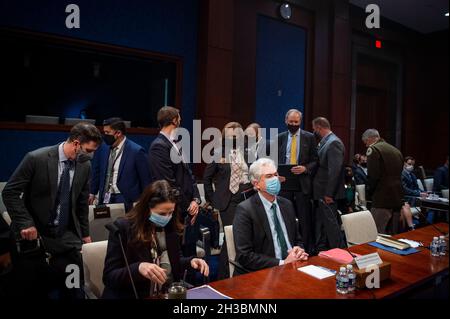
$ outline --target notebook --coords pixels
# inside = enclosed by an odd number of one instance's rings
[[[336,248],[326,251],[321,251],[318,255],[318,256],[331,259],[341,264],[349,264],[353,262],[354,256],[358,257],[362,255],[360,255],[352,252],[353,256],[346,250],[338,248]]]
[[[204,285],[202,286],[190,289],[187,292],[187,299],[232,299],[232,298],[221,293],[210,286],[208,285]]]

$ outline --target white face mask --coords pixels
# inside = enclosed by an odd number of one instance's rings
[[[408,172],[412,172],[414,170],[414,166],[412,165],[406,165],[405,168]]]

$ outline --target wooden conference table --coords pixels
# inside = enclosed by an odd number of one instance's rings
[[[326,267],[330,269],[338,270],[340,264],[331,260],[316,256],[312,257],[307,262],[298,262],[262,270],[211,283],[209,285],[222,293],[236,299],[250,299],[254,298],[265,299],[274,299],[278,298],[285,299],[308,299],[370,299],[391,298],[405,293],[423,285],[439,281],[443,276],[448,276],[449,262],[449,256],[437,257],[432,257],[428,248],[419,247],[420,252],[405,256],[400,256],[366,244],[350,247],[352,252],[364,255],[371,253],[378,252],[382,260],[391,263],[391,278],[382,282],[380,289],[369,289],[358,290],[353,294],[341,295],[335,292],[335,278],[331,277],[321,280],[300,272],[297,268],[308,265],[314,265]],[[397,235],[396,238],[405,238],[421,242],[428,247],[433,237],[441,235],[434,227],[429,226]],[[448,233],[448,223],[434,224],[443,232]]]

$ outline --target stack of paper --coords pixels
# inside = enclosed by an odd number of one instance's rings
[[[322,279],[330,277],[336,275],[330,270],[326,269],[322,267],[318,267],[313,265],[309,265],[299,268],[298,269],[298,270],[316,278],[321,280]]]

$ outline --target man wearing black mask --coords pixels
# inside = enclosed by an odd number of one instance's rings
[[[300,232],[304,241],[305,249],[308,253],[313,253],[313,230],[314,228],[312,216],[312,205],[311,201],[312,197],[312,179],[317,163],[317,144],[313,134],[303,130],[300,127],[302,119],[302,113],[296,109],[291,109],[286,113],[285,122],[288,130],[279,134],[276,140],[278,144],[278,165],[287,164],[294,165],[291,171],[294,175],[298,176],[298,191],[281,191],[280,196],[290,199],[293,203],[295,208],[297,217],[300,222]]]
[[[358,157],[358,158],[354,168],[354,174],[355,184],[358,185],[366,185],[367,183],[367,156],[362,154]]]
[[[41,148],[26,154],[22,161],[10,178],[2,193],[4,203],[11,218],[11,228],[19,244],[19,257],[16,265],[21,273],[15,286],[22,287],[21,294],[34,298],[84,298],[80,287],[69,288],[66,281],[68,274],[66,270],[68,265],[77,265],[81,288],[83,284],[83,269],[80,251],[82,244],[92,242],[89,234],[88,211],[89,177],[92,169],[89,161],[102,140],[100,132],[93,124],[79,123],[73,127],[67,140],[57,145]],[[50,255],[43,255],[42,248]]]
[[[124,203],[127,212],[133,207],[133,203],[137,200],[143,191],[150,182],[151,178],[148,163],[148,158],[144,148],[132,141],[126,137],[126,126],[124,121],[119,118],[111,118],[104,121],[103,131],[104,131],[103,139],[106,145],[102,145],[96,153],[93,163],[93,171],[91,182],[89,203],[93,204],[97,196],[98,204]]]

